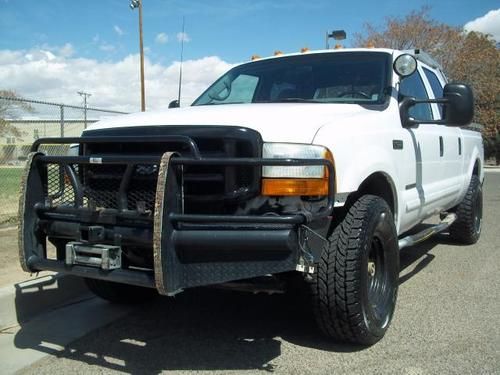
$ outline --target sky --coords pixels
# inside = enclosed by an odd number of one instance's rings
[[[314,49],[325,48],[325,32],[343,28],[348,33],[344,46],[349,47],[354,33],[362,33],[364,23],[382,26],[386,16],[403,16],[425,5],[431,5],[430,16],[438,21],[472,30],[489,33],[500,42],[500,4],[498,0],[442,0],[438,1],[412,0],[349,1],[313,0],[143,0],[143,23],[146,64],[146,105],[148,110],[166,108],[169,102],[177,97],[177,91],[181,41],[184,41],[183,92],[181,104],[189,104],[215,79],[236,64],[249,60],[252,55],[269,56],[276,50],[287,52],[297,52],[303,47]],[[81,104],[81,97],[75,92],[83,90],[92,94],[88,101],[90,106],[136,112],[140,106],[138,12],[129,8],[129,0],[88,0],[84,1],[52,0],[0,0],[0,88],[13,90],[23,97],[74,104]],[[185,33],[181,33],[183,17],[185,21]]]

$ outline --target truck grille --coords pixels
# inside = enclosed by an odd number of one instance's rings
[[[224,214],[231,213],[241,202],[260,194],[260,167],[224,166],[186,166],[183,171],[184,187],[184,205],[186,213],[203,213]],[[164,127],[138,127],[89,131],[84,133],[84,137],[101,136],[164,135],[184,135],[193,139],[199,149],[202,158],[210,158],[261,157],[262,140],[258,132],[245,128],[216,126],[166,126]],[[105,165],[93,164],[80,167],[79,176],[85,188],[85,204],[90,207],[123,209],[123,203],[120,207],[119,195],[120,185],[126,170],[126,165]],[[134,167],[126,193],[126,205],[128,210],[153,212],[158,172],[158,165],[138,165]],[[184,157],[192,156],[184,144],[111,144],[102,143],[89,145],[82,151],[84,155],[154,155],[160,157],[165,151],[175,151]],[[59,181],[51,184],[59,185]]]

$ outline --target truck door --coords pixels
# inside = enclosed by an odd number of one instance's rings
[[[439,125],[440,139],[440,163],[436,166],[439,171],[439,195],[440,209],[445,210],[456,204],[464,181],[463,164],[464,163],[462,134],[459,128]],[[422,67],[426,81],[426,87],[432,98],[441,98],[443,95],[444,79],[439,71],[433,69],[428,67]],[[441,121],[443,112],[442,105],[432,104],[433,119]]]
[[[412,169],[414,176],[407,176],[407,181],[411,181],[405,187],[404,196],[406,215],[414,221],[418,222],[435,213],[436,203],[439,199],[440,183],[441,179],[440,172],[440,164],[442,160],[440,149],[441,126],[433,124],[423,124],[403,129],[409,134],[412,144],[410,145],[415,155],[416,168]],[[429,99],[429,95],[422,76],[423,73],[420,66],[418,70],[410,76],[406,77],[400,81],[399,90],[399,95],[400,99],[406,96],[410,96],[420,99]],[[422,104],[418,104],[410,108],[409,115],[415,119],[429,121],[433,120],[433,115],[431,105],[427,103]]]

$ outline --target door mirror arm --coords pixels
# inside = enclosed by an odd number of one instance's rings
[[[443,98],[435,99],[429,99],[421,100],[414,97],[404,97],[399,104],[399,108],[401,120],[403,127],[410,127],[422,124],[439,124],[451,126],[464,126],[471,123],[474,115],[474,102],[472,90],[468,85],[456,83],[457,84],[448,84],[444,87],[443,94]],[[444,105],[443,120],[420,120],[410,117],[409,110],[413,106],[424,103],[429,104],[434,103]]]
[[[415,119],[409,115],[409,109],[415,105],[420,104],[432,104],[430,103],[444,104],[444,105],[448,104],[448,99],[444,98],[438,99],[431,99],[419,100],[414,97],[406,97],[400,102],[399,109],[402,123],[404,127],[411,127],[416,126],[422,124],[440,124],[444,125],[448,124],[446,120],[421,120]]]

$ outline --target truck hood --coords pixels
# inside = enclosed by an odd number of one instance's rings
[[[371,111],[359,105],[349,104],[285,103],[267,103],[263,104],[248,104],[214,105],[188,107],[131,114],[104,119],[88,127],[87,131],[102,129],[143,126],[195,125],[234,126],[240,126],[250,128],[259,132],[265,142],[273,142],[311,143],[317,131],[323,126],[332,122],[342,123],[341,119],[359,116]]]

